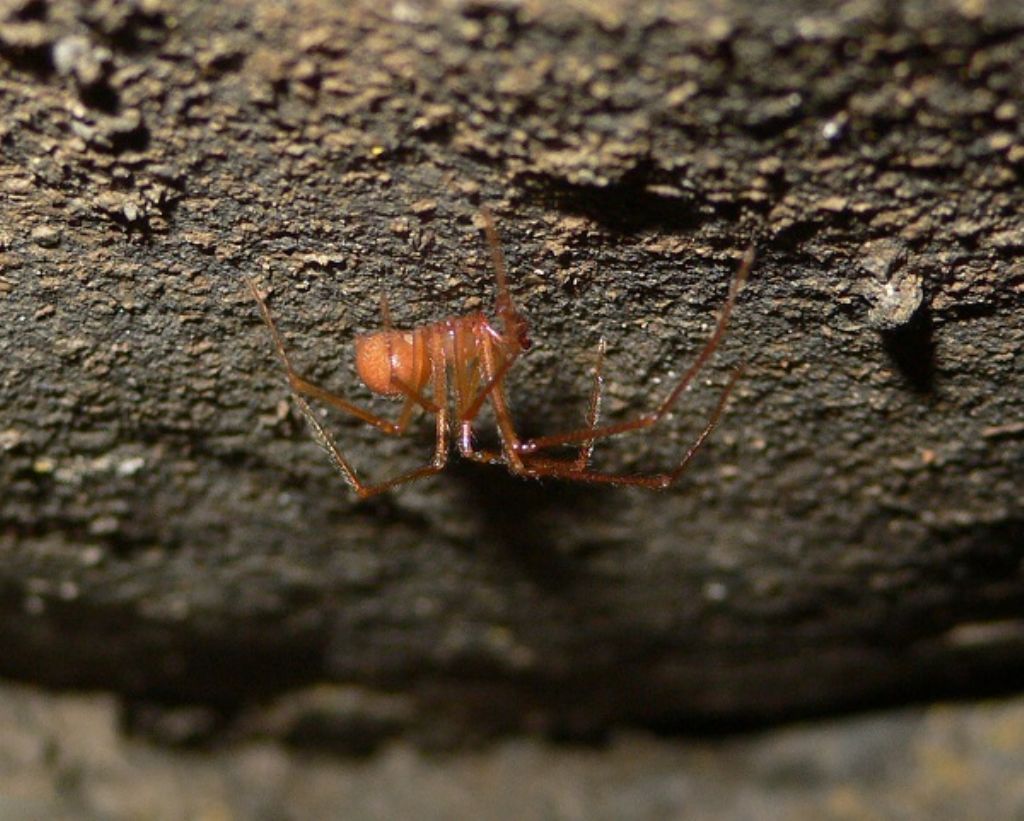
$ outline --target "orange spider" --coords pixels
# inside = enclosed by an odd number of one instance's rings
[[[738,294],[748,275],[754,259],[753,247],[744,254],[715,327],[697,357],[668,394],[653,410],[626,421],[597,426],[601,397],[604,340],[600,342],[585,426],[559,434],[523,439],[517,434],[506,396],[505,379],[512,365],[530,346],[527,322],[510,296],[503,254],[490,210],[481,211],[495,274],[497,295],[495,309],[500,326],[480,312],[445,319],[412,329],[394,329],[386,304],[382,303],[384,329],[355,338],[356,370],[371,393],[405,399],[397,420],[391,421],[307,380],[295,370],[266,302],[251,279],[246,278],[285,368],[293,397],[337,470],[360,498],[370,497],[404,483],[440,472],[446,464],[453,432],[461,456],[480,462],[505,465],[512,474],[536,478],[548,476],[583,482],[665,488],[678,478],[718,424],[741,369],[734,370],[704,428],[689,446],[677,466],[666,472],[644,475],[594,471],[589,465],[596,440],[653,426],[667,414],[719,345],[725,333]],[[416,408],[436,416],[436,445],[431,463],[374,484],[365,484],[307,403],[307,398],[324,402],[392,435],[404,434]],[[501,443],[501,451],[479,450],[473,441],[473,422],[488,401],[493,410]],[[558,458],[545,454],[550,448],[578,444],[575,459]]]

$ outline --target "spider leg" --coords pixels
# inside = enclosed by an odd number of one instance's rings
[[[677,466],[670,471],[652,474],[611,473],[591,470],[585,465],[581,468],[579,454],[574,460],[551,458],[534,454],[524,454],[520,457],[522,466],[518,467],[512,464],[503,453],[477,449],[472,446],[471,439],[464,436],[459,443],[461,455],[472,460],[489,464],[504,464],[514,474],[532,478],[550,477],[586,483],[637,486],[661,490],[671,485],[679,478],[719,424],[731,393],[743,370],[742,366],[734,370],[704,427],[687,449]]]
[[[516,355],[510,356],[498,367],[495,363],[494,342],[488,334],[478,334],[477,359],[476,363],[477,377],[483,384],[474,394],[469,393],[472,370],[458,367],[456,391],[459,426],[458,448],[461,455],[474,461],[490,464],[508,464],[513,461],[521,465],[523,461],[507,443],[518,443],[519,439],[513,428],[504,391],[504,377]],[[503,447],[501,452],[477,449],[473,443],[472,424],[487,398],[495,411],[496,422]]]
[[[518,311],[511,297],[507,281],[507,269],[502,248],[494,222],[493,215],[488,207],[482,206],[480,210],[495,277],[497,293],[496,304],[496,311],[503,317],[507,316],[518,317]]]
[[[483,348],[487,348],[492,361],[481,367],[482,385],[476,393],[473,400],[460,409],[460,422],[465,423],[474,419],[494,388],[503,382],[504,377],[529,343],[527,336],[527,324],[514,302],[508,287],[506,262],[492,214],[489,208],[482,206],[480,211],[495,277],[496,293],[495,309],[502,319],[504,334],[499,334],[487,325],[478,326],[474,329],[479,355],[483,355]],[[492,344],[497,338],[503,355],[499,363],[495,364]]]
[[[266,301],[259,292],[253,280],[246,275],[247,284],[251,293],[256,300],[262,317],[270,332],[278,355],[285,367],[289,384],[294,394],[321,401],[376,427],[388,434],[397,435],[403,434],[411,418],[416,405],[432,413],[438,412],[435,404],[427,402],[418,392],[403,389],[406,399],[397,421],[392,421],[371,412],[355,404],[335,393],[321,387],[299,374],[294,368],[285,346],[283,338],[273,319]]]
[[[480,347],[478,365],[484,385],[490,384],[491,388],[487,393],[493,409],[500,439],[505,463],[511,471],[519,473],[526,469],[519,451],[521,442],[515,429],[504,388],[504,374],[499,368],[495,360],[495,343],[489,336],[482,336],[483,343]]]
[[[564,471],[577,473],[585,470],[593,448],[593,440],[584,441],[575,460],[554,459],[534,454],[520,454],[518,450],[520,441],[514,425],[504,388],[503,378],[505,369],[495,367],[494,341],[487,337],[479,350],[478,368],[485,387],[459,413],[460,424],[459,451],[464,458],[487,464],[504,464],[514,474],[529,476],[541,475],[546,472],[558,476]],[[497,451],[475,448],[472,437],[472,421],[480,410],[480,396],[491,399],[503,451]],[[587,422],[590,428],[595,427],[600,405],[601,377],[601,361],[604,351],[603,339],[599,347],[599,360],[595,369],[595,382],[587,414]]]
[[[306,400],[298,393],[294,393],[294,399],[310,426],[317,442],[327,453],[333,465],[353,491],[362,499],[382,493],[396,486],[433,475],[441,471],[446,465],[448,453],[448,411],[443,399],[447,391],[446,374],[446,365],[441,351],[434,351],[440,355],[432,358],[432,373],[434,397],[439,400],[436,422],[436,434],[434,454],[429,464],[373,484],[365,484],[358,477],[354,468],[343,454],[333,437],[316,417]]]
[[[483,404],[497,384],[502,381],[512,365],[521,353],[521,349],[516,349],[507,354],[505,359],[489,379],[484,376],[484,384],[475,394],[473,400],[460,410],[459,416],[463,434],[460,441],[471,441],[466,437],[471,434],[471,424],[478,414]],[[599,414],[603,381],[602,369],[605,350],[605,341],[601,338],[598,349],[598,357],[594,372],[594,383],[586,417],[587,429],[595,430]],[[595,443],[594,439],[582,441],[575,465],[582,471],[589,463]],[[463,455],[477,454],[470,459],[487,453],[468,446],[463,451]],[[505,414],[510,426],[511,416],[507,408],[507,401],[503,396],[498,400],[505,405]],[[489,462],[506,461],[492,452],[485,461]],[[486,375],[486,367],[481,371]]]
[[[503,381],[511,367],[521,354],[520,349],[505,354],[505,358],[489,378],[481,370],[483,385],[476,392],[473,399],[460,412],[460,421],[471,421],[475,419],[487,398],[500,382],[503,387]]]
[[[597,427],[589,426],[557,434],[520,441],[517,448],[520,455],[527,455],[555,446],[579,442],[583,443],[632,431],[646,429],[656,424],[671,411],[682,393],[687,389],[718,347],[726,331],[738,295],[749,274],[754,258],[754,250],[752,246],[745,253],[730,286],[729,293],[714,329],[695,359],[670,392],[654,410],[633,419]]]
[[[666,472],[651,474],[610,473],[578,468],[575,463],[540,457],[524,456],[524,474],[536,478],[548,476],[581,482],[617,485],[627,485],[661,489],[673,484],[682,474],[716,428],[723,414],[734,386],[742,374],[743,368],[739,367],[733,372],[728,383],[721,393],[715,407],[702,430],[690,445],[675,468]]]

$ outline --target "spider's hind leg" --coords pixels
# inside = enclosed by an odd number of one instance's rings
[[[263,320],[270,332],[278,356],[284,365],[289,385],[294,395],[318,400],[374,426],[388,434],[399,435],[405,432],[416,405],[424,406],[429,412],[432,408],[426,407],[420,397],[407,395],[405,403],[396,422],[389,420],[359,406],[334,392],[319,386],[297,372],[286,349],[283,338],[271,314],[265,299],[260,293],[255,283],[250,277],[246,276],[247,285],[258,306]]]
[[[315,439],[328,455],[333,465],[356,494],[362,499],[377,495],[399,485],[434,475],[444,469],[448,456],[448,411],[443,399],[447,390],[446,379],[446,368],[443,359],[434,359],[432,363],[433,388],[435,396],[443,398],[437,413],[435,447],[433,456],[429,464],[405,472],[374,484],[366,484],[359,479],[354,468],[341,451],[333,437],[316,417],[312,409],[302,396],[295,392],[293,396],[313,432]],[[407,397],[407,405],[412,401]]]

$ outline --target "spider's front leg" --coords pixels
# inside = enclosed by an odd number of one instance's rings
[[[533,473],[577,479],[581,481],[663,487],[675,481],[718,424],[730,394],[742,370],[738,369],[733,373],[705,427],[684,454],[680,464],[671,471],[650,476],[599,473],[588,470],[589,454],[596,440],[652,427],[670,413],[681,395],[691,384],[717,349],[726,332],[737,297],[747,279],[754,260],[754,248],[747,249],[731,282],[729,292],[714,329],[695,359],[665,398],[654,410],[623,422],[597,426],[595,409],[588,413],[588,426],[570,431],[521,441],[517,445],[517,453],[530,465]],[[565,467],[556,460],[530,458],[548,448],[581,442],[580,455],[575,466]],[[591,401],[592,409],[599,398],[600,376],[598,375]]]
[[[524,456],[528,468],[527,474],[536,477],[548,476],[570,480],[591,483],[640,486],[655,489],[662,489],[674,483],[682,474],[718,425],[726,407],[731,393],[743,370],[741,366],[735,369],[717,402],[703,429],[688,447],[679,463],[670,471],[652,474],[634,474],[593,471],[586,467],[579,469],[574,464],[535,456]],[[624,430],[639,429],[637,424]],[[651,426],[658,418],[644,426]],[[618,428],[622,426],[608,426]]]
[[[535,468],[545,466],[582,471],[588,467],[594,444],[593,438],[582,441],[575,460],[551,458],[534,453],[521,454],[522,443],[517,434],[504,389],[504,378],[512,359],[507,360],[492,375],[494,354],[481,356],[479,364],[479,377],[484,384],[473,400],[460,409],[460,423],[459,446],[460,454],[466,458],[488,464],[505,464],[512,473],[529,476],[535,475]],[[484,400],[490,399],[504,447],[501,452],[475,448],[472,424]],[[587,429],[595,429],[599,415],[603,382],[602,369],[606,342],[602,339],[599,344],[597,360],[594,371],[594,382],[586,417]]]

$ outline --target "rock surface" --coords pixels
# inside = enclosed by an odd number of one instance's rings
[[[331,3],[12,0],[0,13],[0,675],[48,685],[102,688],[124,697],[129,724],[174,741],[234,732],[325,734],[335,746],[365,748],[398,736],[447,747],[514,730],[593,739],[620,725],[717,728],[860,705],[1020,686],[1024,674],[1024,184],[1024,6],[1016,1],[697,2]],[[580,425],[598,340],[608,340],[606,419],[621,420],[653,407],[705,339],[743,248],[755,241],[760,256],[723,350],[671,419],[650,434],[600,444],[601,469],[637,472],[673,464],[701,426],[737,361],[749,363],[720,430],[677,487],[663,493],[515,480],[501,469],[456,462],[442,476],[357,504],[303,427],[243,278],[258,279],[303,371],[361,402],[350,362],[353,335],[378,327],[381,292],[401,327],[491,306],[493,277],[475,216],[483,203],[496,212],[517,298],[532,320],[535,346],[509,382],[514,411],[528,435]],[[396,440],[332,415],[330,423],[358,469],[379,478],[425,461],[432,446],[429,422]],[[320,705],[317,682],[344,686]]]
[[[718,740],[667,741],[628,733],[600,749],[574,745],[546,745],[534,739],[506,740],[484,750],[430,756],[399,741],[364,759],[336,759],[261,738],[209,751],[175,751],[124,738],[118,731],[116,704],[108,696],[48,696],[8,686],[0,689],[0,817],[25,821],[153,819],[157,821],[243,819],[271,821],[344,817],[348,821],[376,819],[558,819],[566,821],[663,821],[667,819],[756,819],[795,821],[830,819],[924,818],[951,821],[967,818],[1019,818],[1024,812],[1024,790],[1019,779],[1024,760],[1024,704],[1021,700],[903,710],[792,727],[764,735]]]

